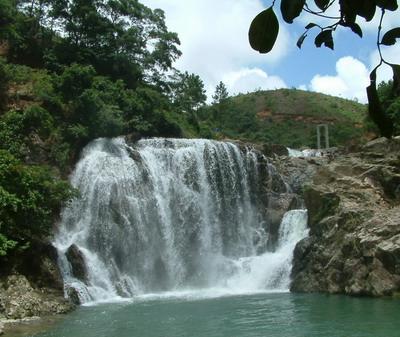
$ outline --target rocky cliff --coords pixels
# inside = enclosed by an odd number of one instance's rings
[[[3,328],[18,322],[48,315],[66,313],[70,311],[74,308],[74,304],[64,299],[63,292],[63,282],[57,264],[57,252],[50,244],[43,242],[36,242],[32,247],[25,252],[19,254],[7,263],[2,263],[0,271],[0,334],[2,334]]]
[[[323,292],[373,296],[396,295],[400,290],[400,139],[378,139],[350,153],[343,153],[328,157],[308,159],[294,158],[281,158],[275,163],[287,177],[294,189],[302,193],[309,213],[310,236],[297,244],[295,251],[291,290],[297,292]]]

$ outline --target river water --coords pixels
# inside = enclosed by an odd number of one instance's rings
[[[353,298],[341,296],[334,296],[279,293],[215,297],[207,298],[206,294],[186,293],[161,295],[148,295],[123,303],[106,304],[82,307],[46,332],[33,335],[28,333],[9,336],[13,337],[31,336],[40,337],[243,337],[254,337],[258,336],[285,337],[393,337],[400,336],[399,322],[400,312],[399,300],[387,299]]]

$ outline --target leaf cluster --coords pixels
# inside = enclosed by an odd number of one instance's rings
[[[0,150],[0,255],[6,255],[7,251],[17,246],[24,247],[32,240],[42,238],[50,233],[53,223],[53,218],[59,213],[61,205],[71,199],[75,193],[68,183],[59,179],[54,171],[50,168],[45,166],[25,165],[5,150]]]
[[[382,55],[380,47],[394,45],[400,36],[400,27],[392,28],[381,36],[382,30],[382,22],[386,11],[399,11],[397,0],[362,0],[358,1],[348,0],[316,0],[312,1],[302,0],[280,0],[280,12],[284,21],[290,24],[303,13],[308,13],[325,19],[328,23],[324,26],[320,24],[311,22],[305,26],[305,32],[298,38],[297,45],[300,49],[310,32],[316,29],[318,32],[314,39],[315,47],[324,46],[334,50],[334,33],[338,27],[345,27],[362,38],[364,33],[357,21],[361,18],[369,23],[375,16],[380,11],[380,24],[377,31],[377,46],[380,56],[380,62],[370,75],[371,84],[367,89],[369,105],[369,115],[378,127],[382,135],[390,138],[394,131],[392,118],[386,114],[382,108],[377,92],[376,83],[376,69],[384,63],[393,68],[393,90],[400,91],[400,66],[385,61]],[[250,25],[249,34],[249,41],[252,48],[262,53],[267,53],[271,51],[278,37],[279,23],[275,10],[275,0],[271,6],[256,16]],[[328,10],[338,3],[339,12],[332,16]]]

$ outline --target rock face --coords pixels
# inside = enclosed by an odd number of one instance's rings
[[[310,236],[298,243],[295,250],[291,290],[299,292],[321,292],[376,296],[392,295],[400,291],[400,140],[396,139],[390,141],[381,139],[368,144],[357,153],[344,154],[332,160],[321,161],[313,176],[313,180],[303,187],[303,194],[309,214]]]
[[[28,317],[39,316],[64,313],[68,312],[72,309],[72,305],[67,300],[60,300],[59,293],[51,289],[35,289],[24,275],[10,275],[5,281],[2,286],[2,290],[1,307],[5,318],[10,319],[20,319]]]
[[[9,263],[9,268],[3,268],[0,280],[0,320],[15,319],[22,319],[32,317],[65,313],[71,311],[75,305],[64,299],[63,288],[63,282],[57,266],[57,255],[56,251],[50,244],[42,243],[36,243],[31,250],[15,257]]]
[[[87,274],[87,269],[84,258],[81,251],[80,252],[79,248],[74,244],[67,249],[66,256],[68,260],[71,265],[72,271],[73,276],[78,279],[84,282],[86,282],[88,273]]]

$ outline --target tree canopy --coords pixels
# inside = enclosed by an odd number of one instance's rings
[[[229,94],[226,86],[221,80],[216,87],[215,90],[214,95],[212,96],[214,105],[215,104],[219,104],[224,102],[229,96]]]
[[[179,42],[177,34],[169,31],[166,26],[164,13],[161,9],[152,10],[137,1],[117,0],[2,0],[3,19],[0,23],[0,39],[8,38],[10,46],[9,60],[33,66],[44,66],[52,70],[58,70],[63,65],[74,63],[89,64],[93,66],[99,74],[109,76],[114,79],[123,79],[129,87],[135,87],[142,78],[152,83],[159,81],[164,72],[171,68],[174,60],[181,54],[178,48]]]
[[[28,247],[30,240],[45,238],[50,231],[60,208],[74,193],[65,179],[83,146],[93,139],[99,137],[113,137],[122,135],[178,137],[198,130],[196,112],[206,99],[203,82],[194,74],[176,72],[172,63],[180,56],[178,35],[166,28],[164,12],[159,9],[153,10],[134,0],[0,0],[0,256]],[[171,79],[171,73],[179,74]]]
[[[380,22],[377,32],[377,46],[380,57],[380,61],[370,74],[370,85],[367,89],[367,94],[369,105],[369,115],[378,127],[382,135],[389,138],[394,134],[394,122],[391,116],[384,111],[377,92],[376,74],[377,70],[382,64],[386,64],[392,68],[393,72],[392,91],[394,95],[400,96],[400,65],[387,62],[382,55],[381,49],[382,45],[390,46],[396,44],[396,39],[400,38],[400,26],[382,33],[382,24],[386,11],[400,11],[396,0],[362,0],[358,1],[348,0],[280,0],[280,11],[283,19],[286,23],[290,24],[303,13],[308,13],[325,19],[328,24],[324,25],[311,22],[305,26],[305,30],[298,40],[296,45],[300,48],[311,30],[318,30],[314,42],[317,47],[324,46],[334,50],[334,34],[338,27],[344,27],[359,36],[363,37],[363,31],[357,20],[361,18],[369,22],[373,19],[377,12],[380,12]],[[279,30],[279,23],[276,13],[276,1],[274,0],[270,6],[255,17],[250,26],[249,33],[249,39],[251,47],[261,53],[267,53],[271,51],[277,39]],[[339,12],[332,16],[326,12],[336,4],[338,4]]]

